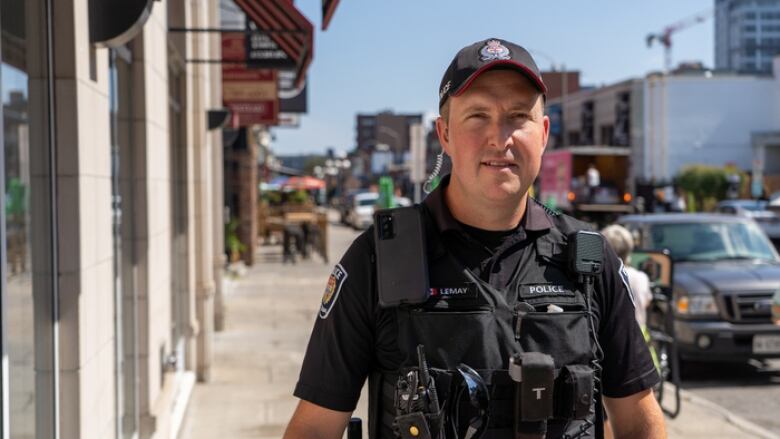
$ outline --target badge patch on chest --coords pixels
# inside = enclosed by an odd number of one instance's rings
[[[348,275],[344,268],[338,263],[334,268],[334,269],[329,278],[322,298],[322,301],[319,313],[319,317],[323,319],[327,318],[332,308],[338,297],[340,290],[344,283]]]
[[[472,283],[459,284],[461,285],[430,288],[430,297],[447,300],[456,299],[474,299],[478,297],[476,285]]]
[[[520,285],[520,296],[523,298],[529,298],[545,296],[564,296],[571,297],[575,294],[562,285],[556,284],[537,284],[535,285]]]

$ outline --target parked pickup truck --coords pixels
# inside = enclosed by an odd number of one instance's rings
[[[780,288],[780,257],[760,227],[751,218],[716,214],[650,214],[623,216],[618,221],[634,233],[638,240],[638,248],[668,249],[674,262],[673,285],[671,303],[674,327],[682,360],[735,360],[780,358],[780,327],[772,322],[773,297]]]

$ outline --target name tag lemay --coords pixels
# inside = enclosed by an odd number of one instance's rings
[[[430,289],[430,296],[433,297],[443,299],[455,299],[468,298],[472,299],[477,297],[477,291],[476,286],[472,283],[458,285],[454,286],[434,287]]]

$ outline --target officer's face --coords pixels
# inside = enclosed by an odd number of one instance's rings
[[[517,202],[524,196],[538,173],[542,154],[548,138],[549,120],[543,113],[542,96],[527,78],[518,72],[507,70],[495,70],[482,73],[462,95],[450,98],[449,119],[438,118],[437,125],[440,141],[452,162],[451,188],[469,200],[475,196],[492,202]]]

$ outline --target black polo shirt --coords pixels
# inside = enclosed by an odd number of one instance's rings
[[[398,328],[395,310],[379,308],[373,250],[373,230],[369,229],[354,240],[328,280],[320,311],[311,335],[294,395],[322,407],[346,412],[354,410],[364,383],[369,373],[376,370],[389,371],[396,370],[404,359],[397,344]],[[442,239],[429,240],[428,257],[434,259],[448,252],[483,279],[498,288],[506,287],[516,270],[523,270],[522,259],[534,256],[535,246],[528,244],[551,232],[564,220],[588,226],[564,215],[556,216],[529,197],[525,214],[517,228],[510,233],[495,233],[476,230],[460,223],[454,218],[446,204],[443,191],[449,181],[445,176],[441,185],[423,201]],[[610,397],[624,397],[651,387],[659,380],[635,317],[631,294],[621,275],[622,263],[608,246],[605,269],[595,294],[594,320],[599,332],[599,342],[605,354],[602,377],[603,393]]]

